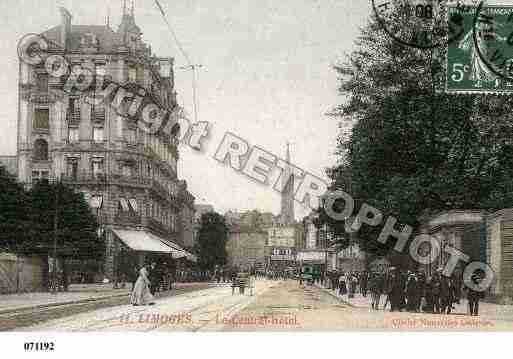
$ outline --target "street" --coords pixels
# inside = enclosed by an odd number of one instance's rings
[[[245,295],[233,294],[229,284],[222,284],[212,287],[157,300],[154,306],[134,307],[126,304],[63,317],[16,329],[18,331],[84,332],[113,331],[159,332],[178,331],[192,332],[201,331],[340,331],[360,330],[435,331],[497,331],[513,329],[513,310],[508,306],[502,307],[504,312],[498,313],[494,304],[482,303],[482,315],[478,317],[471,317],[465,314],[465,302],[456,307],[455,313],[451,315],[399,312],[392,313],[382,310],[375,311],[367,307],[356,306],[340,299],[323,289],[312,286],[300,286],[297,281],[279,281],[257,280],[253,297],[247,289]]]

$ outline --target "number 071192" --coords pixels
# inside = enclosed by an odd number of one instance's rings
[[[25,342],[24,345],[24,350],[27,351],[54,351],[55,346],[53,342]]]

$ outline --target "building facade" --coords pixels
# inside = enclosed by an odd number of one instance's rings
[[[149,254],[164,255],[175,258],[187,257],[181,249],[180,220],[183,203],[190,205],[191,198],[181,192],[177,171],[179,157],[177,136],[158,133],[153,135],[139,129],[137,124],[138,118],[128,119],[129,103],[121,103],[121,112],[105,103],[92,106],[85,99],[84,92],[76,89],[66,93],[62,78],[50,77],[43,64],[34,66],[20,61],[17,159],[18,177],[21,182],[28,184],[44,179],[59,179],[81,190],[97,216],[107,243],[105,274],[108,278],[114,277],[121,247],[137,253],[139,263]],[[71,66],[79,65],[90,70],[98,78],[108,78],[119,84],[134,84],[148,92],[164,107],[171,110],[176,107],[176,94],[174,86],[173,58],[158,58],[143,40],[141,29],[136,25],[134,9],[129,12],[125,6],[121,24],[115,32],[109,25],[72,25],[72,15],[61,7],[61,24],[41,34],[49,43],[53,53],[64,57]]]
[[[262,213],[256,210],[241,213],[232,211],[228,211],[225,215],[226,222],[229,227],[229,235],[226,247],[228,258],[228,265],[242,269],[250,269],[254,268],[263,269],[266,263],[266,251],[268,238],[267,233],[267,229],[272,226],[275,217],[270,213]]]
[[[192,251],[194,247],[196,242],[195,233],[195,204],[194,206],[195,199],[193,195],[187,190],[187,185],[186,181],[180,181],[180,203],[182,204],[180,210],[180,232],[181,238],[180,242],[188,251]]]

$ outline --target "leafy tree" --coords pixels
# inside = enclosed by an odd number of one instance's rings
[[[38,235],[33,237],[33,240],[24,243],[24,251],[28,253],[38,253],[47,257],[53,254],[54,248],[54,233],[57,234],[57,256],[62,264],[64,285],[67,290],[67,266],[66,262],[70,259],[77,259],[82,260],[102,257],[105,252],[105,243],[99,239],[97,233],[98,224],[82,194],[61,183],[49,183],[44,180],[35,184],[29,192],[31,203],[30,219],[33,224],[33,229]],[[54,232],[54,220],[57,212],[57,231]]]
[[[198,263],[201,268],[205,270],[210,270],[214,269],[216,265],[225,265],[227,261],[227,256],[226,245],[228,238],[228,227],[223,216],[214,212],[211,212],[201,215],[201,223],[198,236],[198,240],[196,244],[196,252],[198,256]]]
[[[511,120],[513,104],[511,97],[449,95],[443,91],[444,69],[439,50],[420,50],[402,45],[388,36],[374,19],[361,30],[355,49],[342,64],[334,67],[340,79],[340,92],[347,100],[333,111],[342,128],[350,127],[351,131],[340,134],[337,149],[339,164],[329,171],[332,181],[332,189],[342,189],[350,193],[356,201],[356,209],[365,202],[381,210],[385,216],[393,215],[403,224],[417,226],[422,216],[449,209],[480,209],[492,211],[513,205],[513,163],[511,159],[513,152],[513,124]],[[383,246],[376,241],[380,228],[363,227],[359,234],[369,252],[379,254],[387,252],[394,243]],[[331,225],[333,231],[339,231],[343,227]]]
[[[15,253],[19,253],[20,245],[29,240],[31,224],[30,226],[28,215],[30,211],[30,206],[27,194],[22,185],[2,167],[0,167],[0,250]]]

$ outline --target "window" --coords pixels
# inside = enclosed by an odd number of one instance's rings
[[[136,67],[129,67],[128,72],[128,81],[133,83],[137,82],[137,71]]]
[[[124,163],[122,166],[122,172],[123,176],[130,177],[133,175],[133,166],[129,163]]]
[[[67,176],[71,178],[76,180],[78,176],[78,159],[76,158],[68,158],[67,161]]]
[[[97,76],[101,76],[104,77],[106,74],[106,65],[104,64],[96,64],[95,67],[95,72]]]
[[[43,139],[39,139],[35,141],[34,146],[34,160],[41,161],[48,161],[48,143]]]
[[[120,198],[118,207],[121,211],[128,212],[130,211],[129,204],[128,206],[128,201],[124,198]]]
[[[129,199],[129,202],[128,200],[131,210],[136,213],[138,212],[138,204],[136,199],[132,198],[133,199]]]
[[[127,129],[126,132],[126,141],[130,144],[137,144],[137,130],[135,129]]]
[[[49,171],[32,171],[32,180],[33,182],[42,181],[47,181],[49,177]]]
[[[94,121],[105,121],[106,116],[106,112],[105,108],[103,104],[99,104],[91,107],[91,120]]]
[[[48,85],[49,79],[48,74],[38,74],[37,77],[36,81],[36,85],[37,91],[42,92],[48,92]]]
[[[67,112],[67,117],[68,121],[77,123],[76,122],[80,121],[80,107],[78,103],[78,99],[76,98],[69,98],[69,104]]]
[[[96,142],[103,142],[104,140],[104,129],[103,125],[95,125],[93,128],[93,141]]]
[[[74,98],[70,98],[69,101],[69,108],[68,108],[71,113],[74,113],[76,109],[76,99]]]
[[[92,161],[92,172],[94,177],[98,177],[99,175],[103,175],[104,171],[104,159],[102,158],[93,158]]]
[[[90,204],[91,208],[95,209],[99,209],[102,207],[103,201],[103,197],[101,196],[93,196],[90,201]]]
[[[78,143],[79,141],[79,128],[77,127],[69,127],[68,130],[68,142],[71,143]]]
[[[34,128],[37,129],[41,129],[48,130],[49,128],[49,109],[36,109],[35,111]]]

